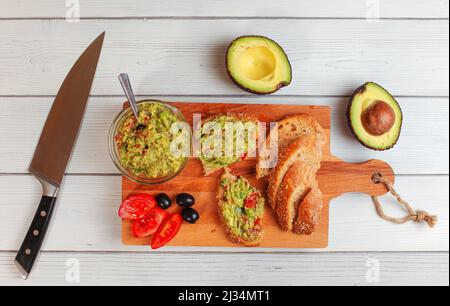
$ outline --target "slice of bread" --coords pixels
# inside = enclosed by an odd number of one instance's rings
[[[322,142],[314,136],[310,136],[306,137],[304,136],[299,138],[289,145],[281,154],[276,167],[272,171],[269,176],[268,197],[268,202],[273,209],[276,209],[278,192],[285,176],[290,169],[292,165],[298,161],[301,161],[310,166],[314,174],[314,175],[320,167],[320,164],[323,156],[322,149]],[[302,173],[299,174],[301,177]]]
[[[277,215],[279,224],[282,229],[288,232],[292,230],[292,226],[296,218],[300,203],[304,200],[308,193],[310,193],[312,185],[315,181],[316,171],[310,164],[300,159],[291,166],[283,180],[276,199],[276,207],[275,211]]]
[[[311,190],[301,203],[298,209],[298,215],[296,220],[293,225],[293,232],[303,235],[310,235],[316,231],[320,225],[323,207],[322,193],[316,184]]]
[[[261,193],[261,192],[250,186],[250,184],[245,178],[235,175],[226,167],[223,174],[221,177],[218,190],[218,211],[221,224],[225,231],[227,236],[233,243],[237,243],[249,247],[254,247],[260,244],[263,236],[262,225],[263,221],[265,200]],[[237,182],[240,180],[251,189],[251,195],[254,195],[256,203],[254,210],[251,208],[245,208],[246,201],[233,199],[230,195],[231,194],[230,189],[232,184]],[[242,229],[238,231],[236,228]]]
[[[270,174],[271,169],[265,167],[265,161],[270,160],[270,151],[271,139],[274,133],[278,132],[278,152],[280,156],[283,153],[285,149],[300,137],[309,136],[315,136],[318,140],[324,144],[326,141],[326,136],[323,129],[316,119],[306,114],[296,114],[287,117],[278,122],[278,127],[270,132],[265,144],[265,150],[260,149],[257,166],[256,165],[257,178],[260,179]]]
[[[201,144],[201,138],[205,137],[202,132],[204,127],[206,123],[213,122],[222,118],[226,118],[228,122],[239,122],[243,123],[250,122],[256,125],[256,131],[254,136],[255,140],[255,146],[246,151],[244,149],[244,155],[239,157],[210,157],[202,156],[202,151],[197,152],[199,158],[202,163],[204,171],[204,175],[207,176],[215,172],[242,160],[244,160],[255,153],[258,139],[259,121],[252,116],[247,114],[239,113],[236,114],[230,113],[226,114],[214,115],[206,119],[201,122],[200,135],[198,135],[198,131],[196,131],[198,139],[200,139]],[[226,145],[224,139],[222,141],[222,146]],[[236,144],[235,143],[234,148],[235,149]],[[216,163],[215,161],[221,161]],[[223,152],[224,156],[226,154]]]

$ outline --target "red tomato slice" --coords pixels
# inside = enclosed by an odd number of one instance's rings
[[[119,217],[123,219],[130,220],[134,221],[135,220],[143,218],[149,211],[157,205],[156,201],[151,195],[145,194],[136,194],[138,195],[133,195],[127,198],[122,204],[119,210]]]
[[[248,208],[256,208],[257,203],[258,199],[258,193],[251,193],[244,202],[245,207]]]
[[[182,222],[182,218],[180,214],[171,214],[166,218],[158,229],[156,233],[153,237],[151,243],[151,249],[157,249],[162,247],[171,241],[175,237],[179,230],[181,226]]]
[[[134,221],[133,226],[133,232],[136,238],[142,238],[147,237],[154,234],[157,230],[168,214],[166,211],[158,207],[155,207],[149,211],[149,212],[144,218],[140,219]]]

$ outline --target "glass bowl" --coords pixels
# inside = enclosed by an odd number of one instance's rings
[[[112,160],[117,168],[124,176],[133,181],[141,184],[150,185],[160,184],[168,181],[174,178],[183,171],[190,157],[186,157],[178,171],[168,175],[160,177],[148,177],[141,175],[137,175],[128,170],[121,162],[120,156],[118,150],[117,144],[115,139],[121,126],[126,119],[133,115],[131,108],[129,107],[120,112],[114,120],[111,126],[108,137],[109,151]],[[153,100],[142,100],[137,103],[139,105],[148,103],[151,104],[158,104],[163,106],[178,118],[180,122],[187,124],[189,126],[186,119],[179,109],[164,102]],[[192,137],[192,131],[189,127],[189,136]]]

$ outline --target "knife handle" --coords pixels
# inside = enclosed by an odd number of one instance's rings
[[[43,195],[37,211],[30,227],[19,251],[15,259],[15,263],[21,272],[24,279],[27,279],[40,252],[54,209],[57,198]]]

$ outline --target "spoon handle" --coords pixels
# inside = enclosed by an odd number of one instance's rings
[[[127,98],[130,103],[131,107],[132,110],[137,120],[139,118],[138,115],[139,111],[138,110],[137,104],[129,78],[128,74],[124,73],[123,73],[119,75],[119,80],[121,84]]]

